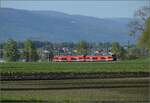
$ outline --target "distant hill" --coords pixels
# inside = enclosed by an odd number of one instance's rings
[[[9,38],[13,38],[17,40],[23,40],[29,38],[35,40],[39,40],[43,41],[46,40],[54,42],[69,41],[73,41],[83,40],[95,42],[99,42],[116,41],[124,43],[128,41],[129,40],[133,42],[135,42],[130,39],[132,39],[128,34],[129,30],[128,29],[128,22],[132,19],[128,18],[108,18],[102,19],[98,18],[79,15],[71,15],[59,12],[51,11],[32,11],[22,10],[7,8],[0,8],[0,41],[3,41]]]

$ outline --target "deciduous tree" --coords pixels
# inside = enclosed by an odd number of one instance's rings
[[[138,44],[141,48],[142,47],[147,48],[150,52],[150,17],[149,17],[146,22],[146,25],[143,32],[142,33],[142,34],[139,39]]]
[[[26,40],[24,43],[24,55],[27,62],[31,61],[29,62],[33,61],[37,61],[38,59],[38,54],[36,49],[35,46],[34,46],[32,41],[30,40]]]
[[[136,11],[135,11],[134,15],[134,19],[130,22],[129,23],[130,33],[128,33],[132,36],[136,36],[135,35],[140,33],[144,31],[146,24],[147,19],[150,17],[150,7],[147,7],[145,6],[141,8]]]
[[[125,59],[123,58],[125,58],[125,54],[126,52],[124,48],[117,42],[113,42],[112,45],[111,53],[112,52],[115,56],[116,54],[117,58]]]
[[[78,42],[77,45],[77,50],[79,54],[83,55],[87,55],[88,51],[88,43],[85,41],[82,40]]]
[[[12,39],[8,39],[4,46],[4,56],[7,61],[17,61],[19,57],[17,47],[17,42]]]

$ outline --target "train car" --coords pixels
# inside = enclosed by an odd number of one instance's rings
[[[106,56],[102,55],[90,56],[89,55],[85,56],[71,56],[67,55],[69,56],[54,56],[53,61],[56,62],[91,62],[106,61],[113,61],[114,59],[115,58],[111,55],[104,55]]]

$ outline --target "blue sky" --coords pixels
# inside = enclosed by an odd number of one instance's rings
[[[111,0],[103,1],[105,0],[95,1],[61,1],[63,0],[57,1],[41,1],[43,0],[35,1],[23,1],[5,0],[1,0],[1,7],[14,8],[18,9],[35,10],[51,10],[58,11],[70,14],[76,14],[90,16],[102,18],[107,18],[124,17],[130,17],[130,19],[133,15],[134,11],[143,6],[149,6],[149,0],[129,0],[131,1],[123,0],[118,1],[120,0],[113,1],[115,0]]]

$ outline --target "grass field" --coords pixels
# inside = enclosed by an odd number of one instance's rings
[[[146,78],[137,78],[107,79],[85,79],[75,80],[77,79],[69,80],[43,80],[23,81],[2,81],[1,90],[1,100],[4,101],[19,101],[19,103],[22,101],[31,101],[31,102],[35,101],[45,103],[46,101],[50,103],[148,103],[149,99],[149,79],[148,77]]]
[[[121,78],[93,79],[83,79],[49,80],[21,80],[17,81],[13,80],[7,81],[1,81],[1,88],[0,99],[2,103],[58,103],[149,103],[149,77],[127,78]],[[104,72],[108,72],[110,74],[113,72],[150,72],[150,62],[149,64],[150,59],[140,59],[138,60],[119,61],[107,62],[70,62],[72,63],[64,62],[54,62],[50,63],[46,62],[34,62],[26,63],[16,62],[0,63],[0,73],[6,73],[6,76],[14,73],[18,74],[25,73],[41,73],[41,72],[45,73],[54,72],[54,73],[59,72],[59,73],[64,72],[71,72],[76,73],[83,72],[81,73]]]
[[[0,72],[3,73],[10,72],[8,73],[17,72],[24,72],[28,73],[33,72],[149,72],[150,63],[150,59],[141,59],[139,60],[134,60],[122,61],[104,62],[70,62],[55,62],[51,63],[45,62],[39,62],[41,63],[36,62],[26,63],[18,62],[0,63]]]

